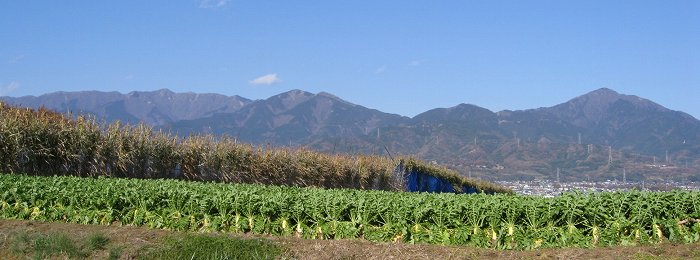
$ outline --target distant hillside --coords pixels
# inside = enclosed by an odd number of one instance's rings
[[[114,92],[86,91],[76,92],[58,92],[37,96],[28,96],[15,98],[11,97],[4,97],[0,99],[12,104],[36,108],[43,106],[61,112],[71,112],[85,114],[92,114],[109,122],[117,120],[136,123],[141,121],[151,125],[160,125],[178,121],[212,116],[216,113],[227,113],[234,112],[252,101],[238,96],[231,97],[218,94],[176,93],[166,89],[156,91],[144,92],[136,91],[125,94]]]
[[[627,171],[627,180],[658,179],[700,179],[700,121],[685,113],[667,109],[651,101],[639,97],[620,94],[609,89],[599,89],[554,107],[515,111],[503,111],[495,113],[476,106],[463,104],[451,108],[431,110],[414,117],[409,125],[387,128],[383,141],[397,151],[414,153],[426,160],[432,160],[466,173],[479,174],[486,178],[494,176],[498,178],[553,178],[558,167],[564,178],[569,180],[596,179],[622,179],[622,171]]]
[[[353,104],[327,93],[314,94],[298,90],[294,90],[262,100],[253,101],[241,109],[232,113],[219,113],[211,117],[189,120],[184,120],[163,126],[184,136],[193,133],[211,133],[217,135],[227,134],[249,142],[258,143],[285,144],[303,145],[318,139],[341,137],[363,136],[379,127],[396,125],[409,119],[398,115],[385,113]]]
[[[605,179],[620,179],[623,170],[628,180],[643,180],[666,179],[700,181],[700,121],[685,113],[668,109],[649,100],[604,88],[596,90],[555,106],[528,110],[493,112],[475,105],[461,104],[454,107],[433,109],[411,118],[387,113],[350,103],[328,93],[314,94],[295,89],[266,99],[252,101],[238,96],[230,97],[214,94],[178,94],[165,90],[153,92],[134,92],[124,95],[118,93],[92,92],[55,93],[37,97],[3,98],[11,103],[33,106],[43,105],[63,111],[80,111],[94,114],[109,121],[117,119],[131,121],[140,120],[184,136],[195,133],[225,134],[246,142],[257,144],[283,146],[305,146],[323,152],[413,155],[457,170],[464,174],[489,179],[513,179],[554,178],[558,168],[562,180]]]

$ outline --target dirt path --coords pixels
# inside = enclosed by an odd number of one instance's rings
[[[232,236],[248,238],[265,238],[282,245],[286,250],[284,258],[307,259],[459,259],[700,259],[700,244],[681,245],[667,244],[626,247],[619,247],[584,249],[547,249],[527,251],[479,249],[470,247],[427,245],[415,245],[396,243],[377,243],[361,240],[309,240],[290,237],[279,237],[244,234],[228,234]],[[122,247],[121,259],[132,259],[136,256],[146,247],[156,245],[165,237],[172,235],[176,236],[181,233],[169,231],[127,226],[112,226],[84,225],[60,223],[48,223],[33,221],[7,220],[0,220],[0,259],[10,258],[9,237],[19,232],[64,233],[74,238],[83,238],[95,233],[101,233],[110,238],[110,244],[114,247]],[[89,258],[105,259],[108,252],[97,252]]]

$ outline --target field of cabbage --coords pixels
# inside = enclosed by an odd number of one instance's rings
[[[506,249],[528,249],[544,247],[583,247],[674,242],[690,243],[700,241],[700,193],[685,191],[663,192],[628,192],[585,194],[570,193],[554,198],[547,198],[506,195],[482,195],[437,194],[335,189],[331,190],[277,186],[192,182],[176,180],[148,180],[111,178],[39,177],[0,173],[0,218],[111,225],[133,225],[164,229],[199,232],[248,232],[302,237],[312,239],[362,238],[373,241],[388,241],[460,245]]]

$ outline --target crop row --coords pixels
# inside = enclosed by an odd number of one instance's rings
[[[0,173],[0,218],[58,221],[89,224],[114,224],[148,226],[152,228],[204,232],[214,231],[233,232],[249,232],[280,235],[292,235],[314,239],[362,238],[374,241],[394,241],[478,246],[500,248],[581,247],[663,242],[668,240],[680,242],[697,242],[700,238],[700,193],[685,191],[663,192],[627,192],[588,194],[567,194],[554,198],[545,198],[505,195],[469,195],[366,191],[347,189],[322,189],[256,185],[192,182],[173,180],[150,180],[102,178],[56,177],[37,177]]]

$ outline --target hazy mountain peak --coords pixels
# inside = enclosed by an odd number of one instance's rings
[[[576,105],[585,105],[583,106],[592,105],[606,105],[624,97],[625,96],[615,91],[608,88],[600,88],[570,100],[567,102]]]
[[[36,97],[30,96],[15,98],[3,98],[11,103],[31,107],[39,107],[44,106],[60,112],[75,112],[92,114],[108,121],[118,120],[135,123],[141,121],[153,125],[161,125],[184,119],[191,119],[210,116],[216,113],[226,113],[235,111],[252,101],[237,96],[229,97],[217,94],[175,93],[168,89],[161,89],[153,91],[132,91],[126,94],[117,92],[89,91],[67,92],[57,92],[46,94]]]
[[[270,97],[264,101],[267,101],[266,105],[269,106],[272,112],[275,113],[286,111],[298,105],[307,101],[316,95],[305,91],[295,89]]]
[[[172,95],[176,94],[174,92],[166,88],[162,88],[164,89],[160,89],[156,91],[159,94],[157,95],[163,96]]]
[[[611,89],[603,87],[596,90],[592,91],[585,95],[609,96],[616,96],[620,95],[619,93]]]
[[[559,117],[565,119],[570,120],[575,124],[579,126],[592,123],[597,124],[609,114],[624,112],[619,110],[624,108],[629,109],[633,109],[649,111],[667,111],[669,110],[651,101],[632,95],[621,94],[613,90],[606,88],[601,88],[570,100],[566,102],[544,110],[554,114]]]
[[[490,120],[496,118],[496,114],[489,110],[475,105],[463,103],[449,108],[438,108],[430,110],[415,116],[413,120],[420,122],[443,122],[452,121],[456,122],[475,121],[481,121],[485,119]]]
[[[611,89],[607,88],[601,88],[575,98],[563,104],[572,103],[576,104],[593,105],[606,106],[618,101],[622,100],[633,103],[637,106],[643,106],[652,107],[658,109],[662,109],[663,107],[649,100],[633,95],[621,94]]]
[[[276,95],[277,96],[288,98],[293,98],[291,99],[298,98],[302,98],[312,96],[315,94],[309,92],[297,89],[295,89]]]
[[[447,111],[458,111],[456,110],[463,111],[468,111],[479,112],[484,113],[482,112],[491,113],[493,112],[487,109],[473,104],[462,103],[458,105],[447,109],[449,110]]]

